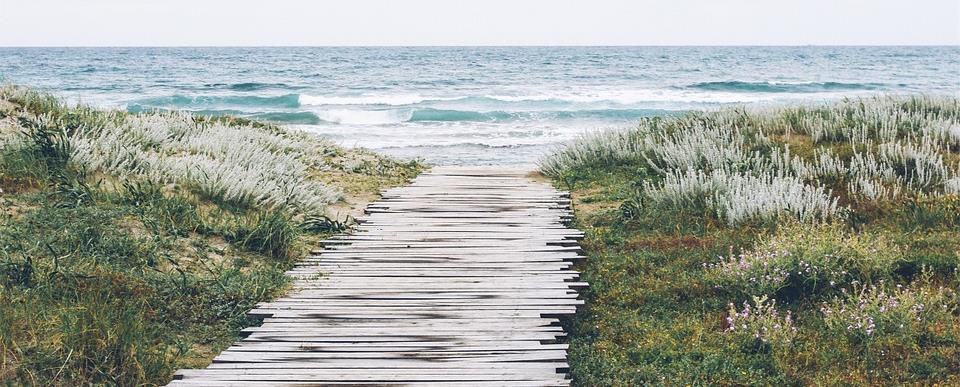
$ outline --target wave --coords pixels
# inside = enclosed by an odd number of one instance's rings
[[[257,108],[250,110],[270,111],[279,108],[313,110],[325,107],[329,108],[321,120],[346,123],[369,120],[355,116],[345,117],[351,111],[365,111],[372,121],[385,123],[409,120],[420,121],[486,121],[511,119],[509,111],[553,112],[560,111],[582,111],[590,109],[612,109],[607,113],[600,110],[595,115],[619,114],[626,109],[638,107],[662,108],[671,104],[715,104],[771,101],[778,98],[814,92],[843,94],[850,91],[879,89],[881,85],[828,82],[822,83],[782,83],[725,81],[697,83],[683,88],[590,90],[574,93],[554,93],[518,95],[469,95],[440,97],[411,94],[343,96],[319,96],[295,93],[271,96],[245,95],[193,96],[180,94],[147,98],[130,103],[147,107],[191,109],[204,108]],[[289,87],[285,84],[252,83],[210,84],[236,91],[254,91],[274,87]],[[392,113],[389,119],[384,116],[389,107],[407,109],[407,114]]]
[[[514,149],[540,147],[548,144],[540,143],[518,144],[495,144],[475,142],[456,142],[458,143],[440,144],[404,145],[392,145],[384,144],[380,146],[374,145],[373,148],[382,150],[397,149],[439,149],[462,148],[496,149]]]
[[[690,85],[686,88],[710,91],[749,92],[776,93],[810,93],[834,91],[857,90],[876,90],[881,88],[885,85],[874,83],[855,83],[833,82],[758,82],[736,81],[716,81],[712,82],[703,82]]]
[[[221,85],[226,87],[228,89],[238,91],[255,91],[269,89],[297,89],[302,87],[293,86],[283,83],[270,83],[249,82],[239,83],[225,85]]]
[[[302,106],[319,106],[358,105],[377,106],[412,106],[428,104],[465,104],[492,107],[523,106],[538,107],[562,107],[577,104],[620,104],[624,105],[651,102],[727,103],[742,102],[751,102],[765,99],[758,97],[747,97],[728,92],[721,93],[667,89],[639,89],[635,90],[611,90],[589,93],[511,95],[461,96],[451,97],[430,97],[417,95],[339,96],[324,96],[300,95],[299,101]]]
[[[470,98],[480,101],[487,101],[495,103],[523,104],[537,107],[544,106],[569,106],[579,104],[626,105],[672,103],[701,103],[714,104],[755,102],[773,100],[773,97],[753,94],[737,93],[729,91],[687,90],[681,89],[623,89],[556,95],[520,95],[516,96],[504,95],[492,95],[479,98]]]
[[[414,94],[384,95],[343,96],[317,96],[301,94],[298,100],[301,105],[311,105],[315,106],[334,105],[383,105],[394,106],[411,105],[430,101],[453,100],[446,98],[429,98]]]
[[[221,106],[264,107],[296,108],[300,106],[298,94],[288,94],[276,96],[193,96],[176,95],[143,99],[134,102],[131,104],[140,105],[146,107],[169,107],[186,108],[200,106]]]
[[[250,117],[255,119],[290,124],[313,125],[317,125],[323,122],[317,114],[310,112],[268,112],[250,115]]]
[[[453,110],[431,109],[417,109],[411,114],[410,121],[491,121],[508,120],[517,118],[515,113],[499,111],[489,112],[471,111]]]
[[[482,111],[448,110],[427,108],[421,109],[358,110],[350,109],[336,109],[316,111],[258,112],[251,112],[234,109],[193,109],[177,108],[195,114],[213,116],[224,115],[239,116],[262,120],[288,124],[315,125],[325,123],[363,125],[378,125],[397,124],[407,122],[484,122],[488,123],[518,121],[577,119],[607,119],[626,120],[657,115],[673,114],[678,111],[651,109],[612,109],[556,111]],[[131,113],[141,113],[162,110],[171,110],[170,108],[133,103],[127,105],[126,110]]]
[[[271,112],[253,113],[232,109],[177,109],[192,114],[206,116],[224,116],[245,117],[265,121],[269,121],[286,124],[317,125],[323,122],[317,115],[311,112]],[[169,111],[172,109],[145,106],[137,104],[130,104],[126,106],[126,111],[133,114],[157,112],[158,111]]]
[[[365,110],[334,109],[316,112],[316,117],[324,122],[342,124],[373,125],[395,124],[405,122],[500,122],[530,120],[588,119],[608,119],[625,120],[656,115],[668,114],[672,112],[655,109],[613,109],[591,110],[514,112],[506,111],[471,111],[431,109],[421,109]]]
[[[563,96],[542,96],[538,95],[522,96],[498,96],[494,95],[482,96],[455,96],[451,97],[425,96],[414,94],[380,95],[342,96],[318,96],[302,94],[299,99],[300,105],[310,106],[350,105],[397,106],[414,105],[435,102],[496,103],[511,102],[554,101],[562,100]]]
[[[294,93],[270,96],[236,94],[232,95],[206,95],[194,96],[177,94],[143,99],[127,104],[128,111],[137,112],[153,109],[179,109],[191,111],[213,111],[285,123],[313,125],[325,123],[359,125],[385,125],[409,122],[481,122],[488,123],[541,120],[587,119],[621,121],[717,104],[764,102],[815,95],[819,97],[848,95],[859,89],[875,88],[879,85],[829,82],[821,83],[785,83],[725,81],[697,83],[682,88],[589,90],[573,93],[553,93],[518,95],[483,95],[447,97],[435,97],[412,94],[345,96],[316,96]],[[248,83],[232,85],[254,89],[276,84]]]
[[[629,119],[666,113],[662,110],[648,109],[611,109],[589,110],[541,111],[523,111],[519,112],[503,111],[474,111],[427,109],[414,110],[409,121],[465,121],[490,122],[520,120],[563,119],[588,118]]]
[[[367,125],[377,125],[394,124],[409,121],[413,114],[412,110],[360,110],[336,109],[316,112],[316,116],[321,120],[329,123],[344,124]]]

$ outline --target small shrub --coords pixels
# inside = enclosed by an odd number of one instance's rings
[[[28,288],[32,286],[34,282],[34,267],[32,257],[28,256],[24,256],[22,260],[14,260],[0,261],[0,278],[4,287],[21,287]]]
[[[36,122],[28,120],[21,120],[21,124],[27,129],[24,133],[32,149],[39,159],[46,161],[52,170],[65,170],[72,152],[71,144],[66,134],[66,132],[58,128],[56,122],[51,122],[48,118],[40,117]]]
[[[790,345],[797,336],[797,330],[789,310],[782,318],[776,307],[776,299],[769,299],[765,296],[751,298],[754,304],[744,301],[742,310],[738,310],[732,302],[728,306],[728,315],[725,320],[726,324],[725,332],[747,347],[769,346],[782,349]]]
[[[25,128],[21,134],[0,148],[0,176],[24,183],[37,185],[44,184],[58,185],[75,179],[68,166],[72,149],[69,141],[64,132],[51,125],[47,120],[41,119],[36,121],[22,120],[21,124]]]
[[[620,218],[628,221],[640,218],[644,212],[644,197],[642,192],[637,192],[626,199],[622,202],[619,208]]]
[[[354,223],[354,219],[352,217],[348,216],[342,221],[332,219],[323,215],[315,215],[311,216],[307,216],[299,227],[306,232],[317,233],[336,233],[346,231]]]
[[[882,281],[875,285],[855,285],[854,290],[823,304],[820,310],[823,316],[826,327],[833,333],[846,337],[856,342],[867,342],[882,339],[894,338],[914,342],[922,335],[937,337],[937,332],[944,328],[960,323],[956,316],[958,301],[956,291],[942,287],[933,288],[923,280],[911,287],[905,287],[899,284],[890,288]]]
[[[45,184],[51,187],[48,197],[60,206],[70,207],[88,204],[92,201],[92,192],[83,173],[75,169],[72,163],[73,147],[65,131],[61,128],[62,123],[45,116],[41,116],[35,120],[21,119],[21,125],[26,128],[22,134],[22,138],[4,148],[0,157],[0,164],[4,175],[20,182],[35,185]]]
[[[65,106],[59,99],[52,95],[29,89],[10,86],[5,86],[0,89],[0,96],[19,106],[24,110],[34,115],[49,114],[59,114],[65,110]]]
[[[920,229],[931,229],[943,226],[952,227],[960,227],[960,195],[954,194],[938,197],[928,197],[918,198],[907,202],[905,208],[913,227]]]
[[[294,255],[293,248],[300,230],[288,214],[278,211],[264,211],[251,216],[249,221],[242,225],[233,233],[232,239],[251,251],[263,253],[278,259],[291,259]]]
[[[160,185],[147,181],[123,182],[122,200],[137,207],[144,224],[158,232],[162,231],[171,235],[185,236],[202,228],[203,224],[197,205],[180,195],[165,195]]]
[[[1,145],[0,148],[0,183],[3,183],[3,189],[8,192],[20,190],[27,188],[40,186],[44,180],[49,175],[46,171],[46,166],[23,142],[17,141]]]
[[[163,191],[161,185],[148,181],[125,181],[121,183],[123,197],[124,201],[135,206],[148,206],[155,202],[163,199]]]
[[[856,281],[867,283],[875,280],[889,278],[902,258],[901,249],[882,235],[864,234],[853,234],[845,232],[841,224],[826,224],[818,226],[793,224],[780,228],[774,236],[761,239],[753,249],[734,256],[720,257],[719,262],[703,264],[709,271],[711,277],[718,285],[735,289],[751,295],[768,295],[779,294],[786,297],[799,297],[812,295],[824,288],[838,288]]]

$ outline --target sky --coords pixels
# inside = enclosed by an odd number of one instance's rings
[[[515,0],[345,0],[341,1],[267,0],[0,0],[0,46],[297,46],[406,45],[960,45],[960,0]]]

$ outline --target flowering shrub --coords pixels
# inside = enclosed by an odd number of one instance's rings
[[[767,219],[789,214],[804,222],[812,223],[841,215],[846,209],[838,206],[838,197],[828,187],[846,192],[835,192],[854,202],[874,202],[891,199],[936,196],[960,192],[960,168],[951,156],[960,144],[960,98],[877,97],[872,99],[851,100],[824,106],[779,109],[759,108],[748,110],[737,108],[675,116],[644,119],[633,130],[602,132],[582,137],[541,160],[539,169],[549,176],[558,177],[566,171],[641,162],[660,178],[645,182],[644,199],[676,207],[704,206],[732,225],[751,219]],[[777,147],[774,143],[797,135],[812,142],[812,152],[791,153],[789,146]],[[834,152],[830,146],[851,147],[852,152]]]
[[[809,222],[821,221],[841,216],[844,210],[838,206],[837,199],[832,197],[829,192],[822,187],[806,184],[799,178],[777,176],[765,173],[758,176],[736,172],[729,172],[719,169],[706,174],[701,171],[688,170],[684,173],[670,174],[659,184],[644,183],[644,193],[655,203],[679,208],[691,206],[708,208],[714,211],[718,218],[726,220],[728,224],[735,225],[751,219],[773,219],[786,214],[798,220]]]
[[[760,240],[755,248],[735,256],[722,257],[715,263],[704,263],[714,281],[720,286],[730,287],[752,295],[772,295],[784,289],[813,291],[823,288],[836,288],[856,281],[867,282],[888,277],[902,255],[900,248],[883,237],[869,234],[848,234],[837,224],[827,224],[816,226],[792,224],[780,228],[774,236]]]
[[[878,285],[856,286],[854,290],[823,304],[820,310],[826,325],[831,331],[859,340],[871,340],[885,336],[892,336],[906,338],[915,338],[924,333],[935,334],[937,326],[948,326],[959,323],[955,313],[957,309],[957,291],[942,287],[934,288],[922,285],[911,288],[898,285],[889,289],[881,281]]]
[[[338,190],[312,179],[310,167],[322,165],[318,152],[331,144],[293,131],[275,133],[268,130],[251,126],[238,126],[202,119],[182,113],[172,112],[128,116],[120,124],[79,128],[70,140],[76,146],[73,158],[81,167],[91,172],[105,172],[121,176],[137,176],[161,183],[177,183],[195,186],[201,193],[216,199],[240,204],[270,207],[288,207],[306,212],[321,213],[326,205],[339,199],[341,194]]]
[[[768,300],[766,296],[752,298],[753,306],[748,301],[744,301],[742,310],[738,310],[733,303],[729,304],[725,333],[734,337],[743,344],[750,345],[762,345],[766,344],[779,348],[787,347],[795,338],[797,334],[797,329],[789,311],[782,317],[776,309],[776,299]]]
[[[85,106],[69,107],[55,98],[27,89],[0,86],[0,98],[17,101],[37,116],[37,120],[65,130],[71,152],[70,161],[78,169],[92,175],[103,173],[123,179],[139,178],[162,184],[178,184],[186,186],[214,200],[253,207],[284,208],[307,213],[322,213],[328,204],[338,201],[343,195],[338,188],[324,183],[315,178],[315,172],[332,168],[324,156],[338,149],[332,142],[305,133],[243,120],[205,118],[180,112],[159,112],[132,114],[120,111],[99,111]]]
[[[710,270],[715,281],[722,286],[729,286],[746,290],[747,294],[772,294],[784,287],[792,272],[789,266],[794,266],[790,252],[781,250],[765,251],[745,251],[736,256],[720,257],[718,263],[704,263],[704,267]]]

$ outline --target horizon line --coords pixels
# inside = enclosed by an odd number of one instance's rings
[[[453,45],[441,44],[437,45],[423,44],[397,45],[304,45],[291,44],[269,45],[128,45],[0,45],[0,48],[555,48],[585,48],[589,47],[598,48],[631,48],[684,47],[694,48],[699,47],[836,47],[955,47],[960,48],[960,43],[949,44],[931,43],[922,43],[920,44],[584,44],[533,44],[529,45],[515,44],[475,44]]]

